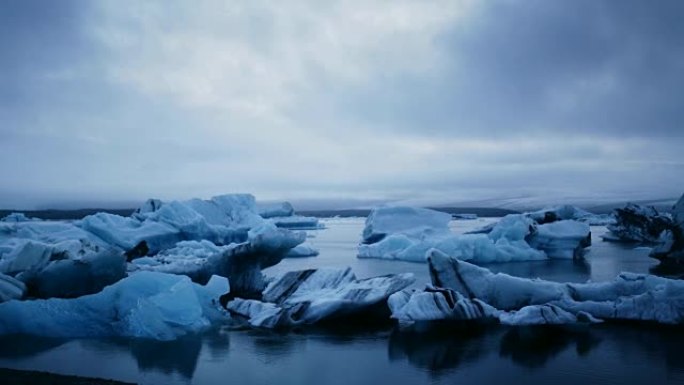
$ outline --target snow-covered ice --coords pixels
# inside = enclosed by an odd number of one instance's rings
[[[303,243],[289,250],[285,256],[287,258],[313,257],[319,255],[319,250],[307,243]]]
[[[288,217],[294,215],[294,208],[290,202],[280,202],[276,203],[257,203],[257,207],[259,215],[264,218],[283,217]]]
[[[298,325],[308,325],[343,316],[358,314],[363,317],[376,306],[385,306],[388,296],[412,284],[414,279],[411,273],[383,276],[365,279],[357,279],[349,267],[345,269],[325,269],[293,271],[285,273],[272,280],[264,291],[262,300],[236,298],[229,302],[227,308],[233,314],[246,318],[253,327],[273,328],[290,327]]]
[[[588,225],[573,221],[562,221],[557,223],[538,225],[532,218],[522,215],[508,215],[495,224],[487,234],[454,234],[448,227],[451,215],[427,209],[406,207],[381,207],[373,211],[366,220],[362,242],[358,247],[358,257],[363,258],[373,258],[392,259],[416,262],[424,262],[427,251],[434,248],[460,259],[473,261],[478,263],[541,260],[549,258],[566,258],[580,255],[582,250],[588,245],[590,232]]]
[[[601,283],[562,283],[515,277],[500,273],[495,274],[486,269],[448,256],[437,250],[430,250],[428,258],[432,286],[422,292],[396,294],[389,302],[393,310],[393,317],[401,321],[410,322],[440,319],[474,319],[496,314],[500,322],[508,324],[525,324],[593,323],[605,320],[620,320],[645,321],[669,324],[681,324],[684,320],[684,281],[668,279],[650,275],[622,273],[612,281]],[[448,289],[463,296],[450,295],[455,299],[450,309],[468,307],[480,312],[452,312],[442,309],[436,311],[426,304],[425,297],[435,296],[435,288]],[[483,303],[493,308],[483,307]]]

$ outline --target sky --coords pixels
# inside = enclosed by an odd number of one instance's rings
[[[511,200],[590,201],[679,197],[684,190],[684,6],[684,1],[588,0],[394,1],[258,1],[2,0],[0,10],[0,207],[31,209],[73,204],[107,206],[152,198],[181,199],[247,191],[263,200],[330,201],[398,201],[430,204]]]

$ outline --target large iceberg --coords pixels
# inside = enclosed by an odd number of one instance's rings
[[[278,227],[295,230],[316,230],[324,228],[324,224],[320,223],[318,218],[314,217],[297,215],[291,203],[287,202],[281,202],[277,203],[257,203],[257,210],[260,216],[267,219]]]
[[[591,232],[588,224],[572,220],[562,220],[537,226],[536,231],[532,232],[527,238],[529,245],[535,249],[543,250],[549,258],[556,258],[577,259],[583,256],[585,248],[591,246]]]
[[[362,279],[357,279],[349,267],[345,269],[325,269],[294,271],[285,273],[272,280],[264,291],[261,300],[236,298],[227,303],[227,308],[233,315],[245,318],[251,326],[265,328],[284,328],[302,325],[309,325],[345,316],[360,315],[367,318],[372,312],[385,309],[387,298],[392,294],[412,284],[414,280],[413,275],[409,273]],[[381,316],[388,317],[382,311]]]
[[[192,199],[187,201],[174,201],[166,203],[158,200],[149,200],[129,218],[107,213],[99,213],[86,217],[76,224],[82,228],[96,235],[108,243],[115,245],[125,250],[131,250],[144,241],[149,254],[155,254],[163,250],[174,247],[176,243],[186,240],[208,240],[216,244],[223,245],[246,240],[249,229],[263,224],[264,220],[258,215],[254,196],[246,194],[233,194],[213,197],[209,200]]]
[[[669,214],[659,212],[655,207],[645,207],[635,204],[630,203],[623,208],[616,209],[614,214],[617,222],[608,226],[609,233],[602,238],[609,241],[616,241],[642,243],[659,243],[661,235],[663,232],[672,230],[674,224],[672,218]]]
[[[126,278],[106,288],[99,293],[72,299],[63,299],[55,298],[43,300],[11,301],[0,304],[0,334],[13,334],[17,333],[58,337],[99,337],[120,336],[170,340],[189,333],[198,332],[207,328],[214,322],[228,319],[228,315],[221,307],[218,301],[219,296],[229,291],[228,279],[214,276],[205,287],[191,282],[188,277],[150,272],[143,272]]]
[[[197,282],[206,283],[212,275],[217,274],[233,279],[236,293],[246,296],[253,292],[260,293],[266,285],[260,270],[278,263],[290,250],[305,241],[305,233],[281,229],[258,214],[254,197],[246,194],[216,196],[209,200],[193,199],[181,202],[177,201],[165,202],[151,198],[129,217],[100,212],[75,222],[59,221],[32,221],[18,215],[10,216],[0,224],[0,273],[17,278],[25,284],[27,297],[75,297],[96,292],[126,276],[127,263],[129,272],[154,271],[187,275]]]
[[[95,236],[69,223],[63,222],[29,221],[20,221],[12,223],[0,223],[0,273],[15,277],[26,284],[27,295],[35,297],[73,297],[98,292],[104,287],[124,277],[126,270],[126,261],[121,250],[110,246]]]
[[[422,292],[399,292],[390,297],[389,302],[395,319],[405,322],[428,321],[440,319],[457,319],[461,320],[482,319],[496,317],[501,322],[507,324],[539,324],[590,323],[611,320],[647,321],[668,324],[679,324],[684,322],[684,282],[648,275],[622,273],[612,282],[579,284],[571,283],[561,283],[515,277],[500,273],[494,274],[488,270],[448,256],[437,250],[431,250],[428,257],[432,286]],[[448,306],[435,307],[429,303],[435,293],[452,298]]]
[[[469,234],[461,235],[452,233],[448,226],[451,215],[427,209],[406,207],[382,207],[373,210],[367,219],[363,233],[363,239],[358,248],[358,257],[363,258],[375,258],[392,259],[416,262],[424,262],[427,251],[433,248],[463,260],[470,260],[478,263],[539,260],[550,258],[569,258],[581,256],[583,249],[590,243],[590,230],[588,225],[573,221],[568,221],[539,225],[531,218],[523,215],[509,215],[503,218],[486,234]]]
[[[588,211],[572,205],[562,205],[558,206],[550,207],[536,211],[523,214],[535,220],[537,223],[542,224],[565,220],[573,220],[585,223],[591,226],[603,226],[615,223],[615,218],[609,214],[595,214]]]
[[[270,224],[266,223],[248,231],[247,241],[220,246],[206,240],[198,241],[183,241],[178,243],[172,248],[163,251],[153,256],[134,259],[130,265],[131,272],[142,271],[154,271],[167,273],[188,275],[194,282],[205,283],[213,275],[220,275],[230,279],[232,286],[232,294],[250,298],[258,296],[266,285],[261,270],[276,264],[293,248],[304,241],[305,233],[293,233],[287,230],[277,228]]]
[[[684,194],[673,208],[673,221],[672,228],[661,233],[658,240],[659,245],[654,248],[651,253],[652,257],[669,264],[674,263],[680,265],[684,260]]]

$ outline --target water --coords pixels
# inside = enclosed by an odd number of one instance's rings
[[[437,384],[537,383],[569,384],[684,383],[684,355],[680,354],[684,341],[684,332],[676,328],[622,326],[610,325],[568,329],[544,328],[468,327],[417,335],[384,328],[377,330],[313,330],[281,334],[261,331],[238,331],[218,330],[172,342],[159,342],[125,339],[60,340],[42,338],[12,337],[0,338],[0,366],[21,369],[43,370],[57,373],[108,378],[145,384],[210,384],[225,383],[248,384]],[[584,263],[568,261],[550,261],[488,265],[491,269],[521,276],[576,282],[610,280],[620,271],[647,273],[656,265],[647,256],[648,250],[602,242],[599,238],[605,227],[592,229],[594,243]],[[429,280],[426,265],[393,261],[356,259],[355,250],[363,224],[363,219],[329,219],[326,230],[312,231],[309,241],[321,250],[321,255],[315,258],[289,259],[266,271],[269,275],[288,270],[325,266],[351,266],[359,277],[410,271],[416,275],[419,287]],[[487,224],[491,219],[453,222],[453,230],[461,232]]]

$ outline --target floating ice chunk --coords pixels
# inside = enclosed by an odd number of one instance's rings
[[[305,240],[305,234],[300,232],[294,233],[287,230],[277,228],[271,224],[267,223],[249,231],[248,241],[221,246],[205,240],[199,241],[184,241],[177,243],[175,247],[163,251],[152,257],[135,259],[129,266],[129,271],[153,271],[167,273],[188,275],[194,282],[205,283],[213,274],[228,277],[232,284],[233,294],[245,296],[249,298],[258,296],[265,287],[265,282],[262,275],[261,270],[274,265],[281,261],[288,251]]]
[[[644,207],[631,203],[622,208],[615,210],[616,223],[608,225],[609,235],[603,239],[613,241],[652,243],[658,243],[661,234],[665,231],[671,231],[674,225],[671,215],[661,213],[653,207]]]
[[[9,251],[4,253],[0,250],[0,272],[14,276],[25,283],[28,289],[28,295],[41,298],[56,297],[73,297],[96,292],[125,276],[125,258],[121,250],[101,247],[85,241],[72,239],[53,244],[48,244],[32,240],[17,238],[5,240],[2,247]]]
[[[150,272],[143,272],[129,277],[105,288],[102,292],[74,299],[56,299],[25,301],[11,301],[0,304],[0,334],[22,333],[55,337],[97,337],[120,336],[170,340],[189,333],[198,332],[210,326],[211,322],[220,314],[218,299],[221,290],[228,288],[227,282],[222,285],[214,281],[206,287],[192,283],[188,277]],[[228,316],[224,313],[222,319]]]
[[[615,223],[615,218],[611,215],[603,215],[595,214],[575,206],[569,205],[563,205],[559,206],[551,207],[536,211],[523,214],[530,217],[540,224],[550,223],[563,220],[573,220],[585,223],[591,226],[603,226]]]
[[[431,250],[428,257],[432,284],[437,287],[448,288],[459,292],[470,298],[477,298],[501,310],[516,310],[528,305],[544,304],[561,298],[568,293],[567,285],[553,282],[515,277],[500,273],[495,274],[488,270],[460,260],[452,258],[437,250]]]
[[[523,326],[526,325],[554,325],[584,323],[600,323],[602,321],[585,312],[578,312],[574,314],[558,306],[551,304],[545,304],[543,305],[537,305],[527,306],[517,311],[503,312],[498,313],[499,319],[502,324]]]
[[[388,300],[388,305],[392,313],[392,318],[405,322],[447,320],[474,320],[497,319],[499,311],[491,306],[477,299],[470,299],[453,290],[440,288],[429,287],[421,292],[404,290],[391,295]]]
[[[651,251],[650,256],[666,263],[673,263],[680,264],[684,259],[684,194],[673,208],[673,224],[672,229],[663,231],[658,238],[658,245]]]
[[[16,277],[26,282],[32,296],[43,298],[57,297],[62,298],[71,298],[99,292],[106,286],[114,283],[126,277],[126,258],[119,250],[108,249],[96,254],[90,254],[74,259],[65,259],[52,261],[44,268],[36,272],[24,272]]]
[[[347,269],[326,269],[295,271],[286,273],[274,279],[264,291],[262,301],[248,300],[237,298],[229,302],[227,307],[231,313],[245,317],[252,326],[269,328],[288,327],[305,324],[309,325],[333,318],[355,314],[365,314],[376,306],[385,306],[387,298],[392,294],[410,285],[414,281],[413,274],[391,275],[358,280],[348,267]]]
[[[290,202],[280,202],[276,203],[258,203],[257,208],[259,215],[264,218],[284,217],[288,217],[294,215],[294,208]]]
[[[4,302],[15,299],[20,299],[25,295],[26,289],[24,283],[8,275],[0,274],[0,302]]]
[[[358,246],[358,257],[363,258],[374,258],[393,259],[417,262],[425,262],[426,251],[435,248],[460,259],[478,262],[496,262],[542,260],[548,258],[544,252],[533,248],[525,240],[535,229],[535,224],[532,219],[518,215],[507,216],[498,223],[489,234],[474,234],[458,235],[451,232],[448,227],[449,215],[431,210],[407,208],[393,208],[378,216],[381,220],[377,227],[374,220],[367,220],[364,232],[364,243]],[[399,224],[392,224],[391,216],[394,211],[400,212]],[[377,228],[384,229],[401,229],[394,233],[378,232]],[[410,221],[411,213],[418,209],[415,222]],[[429,223],[438,224],[438,227],[430,227]],[[409,227],[412,222],[414,227]]]
[[[536,230],[529,238],[528,242],[531,247],[544,251],[549,258],[562,258],[569,259],[582,257],[584,249],[591,245],[591,231],[588,224],[579,222],[572,220],[562,220],[537,226]]]
[[[537,279],[528,279],[509,276],[501,273],[495,274],[486,269],[447,256],[437,250],[432,250],[428,258],[432,282],[434,286],[453,290],[472,300],[477,299],[502,311],[499,316],[501,321],[509,324],[522,323],[594,322],[598,320],[628,320],[649,321],[670,324],[679,324],[684,322],[684,282],[648,275],[622,273],[614,281],[601,283],[587,283],[583,284],[550,282]],[[558,312],[556,307],[572,314],[576,320]],[[504,313],[517,311],[522,313]]]
[[[0,219],[0,222],[15,222],[13,223],[21,222],[25,222],[34,221],[38,219],[27,217],[24,213],[20,213],[14,212],[16,213],[11,213],[4,217]]]
[[[81,228],[97,236],[106,242],[119,247],[124,250],[130,250],[143,241],[145,241],[151,252],[154,253],[172,246],[183,239],[180,230],[168,224],[152,221],[140,221],[131,217],[123,217],[118,215],[106,213],[98,213],[86,217],[77,223]]]
[[[15,275],[24,271],[37,271],[42,269],[50,262],[53,252],[53,247],[46,244],[25,239],[15,239],[3,245],[8,248],[8,252],[0,255],[0,273]]]
[[[474,220],[478,219],[478,215],[477,214],[469,213],[462,213],[458,214],[452,214],[453,219],[470,220]]]
[[[285,256],[287,258],[313,257],[319,255],[319,251],[315,248],[307,243],[303,243],[289,250]]]
[[[397,207],[387,206],[373,209],[366,220],[362,236],[364,244],[370,244],[375,243],[390,234],[406,234],[417,235],[426,230],[432,233],[449,233],[448,225],[452,215],[433,210],[421,208],[409,207]]]
[[[318,218],[305,216],[294,215],[287,217],[271,217],[269,220],[274,223],[277,227],[296,230],[314,230],[323,229],[324,225],[320,223]]]

